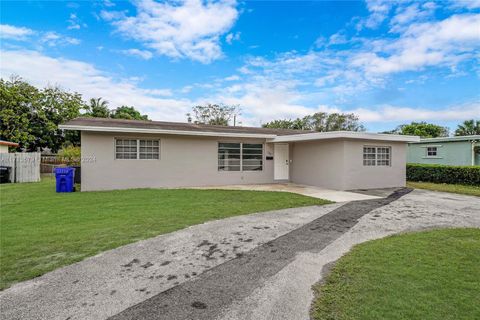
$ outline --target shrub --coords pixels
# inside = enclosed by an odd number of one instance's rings
[[[480,166],[453,166],[445,165],[423,164],[407,164],[407,180],[412,181],[457,184],[476,185],[480,185]]]
[[[70,146],[66,146],[68,147],[64,147],[59,151],[58,156],[61,160],[65,162],[69,165],[79,165],[80,163],[81,155],[81,151],[80,147]]]

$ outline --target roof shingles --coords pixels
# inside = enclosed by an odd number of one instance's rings
[[[313,133],[315,131],[307,130],[276,129],[253,127],[231,126],[210,125],[189,123],[155,121],[133,120],[103,118],[88,118],[76,118],[64,124],[68,126],[74,126],[116,128],[131,128],[146,129],[161,130],[182,131],[222,133],[257,134],[288,135],[309,133]]]

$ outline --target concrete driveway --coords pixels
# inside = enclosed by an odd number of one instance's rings
[[[342,191],[317,187],[313,186],[291,183],[275,183],[273,184],[252,184],[232,185],[205,187],[197,187],[200,189],[215,189],[238,190],[268,191],[287,192],[328,200],[336,202],[344,202],[377,199],[381,197],[363,192],[358,192]]]
[[[337,259],[355,244],[399,232],[438,227],[480,227],[480,198],[416,190],[410,193],[400,192],[385,199],[375,199],[316,207],[289,209],[237,217],[211,222],[109,251],[76,264],[54,271],[36,279],[22,283],[0,293],[1,314],[4,319],[137,319],[308,319],[308,310],[313,297],[311,286],[321,279],[323,266]]]

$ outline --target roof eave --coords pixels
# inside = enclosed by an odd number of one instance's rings
[[[480,141],[480,135],[470,135],[472,136],[468,136],[448,137],[426,138],[420,140],[414,143],[428,143],[449,142],[454,142],[475,141]]]
[[[385,141],[398,142],[415,142],[420,140],[420,138],[416,136],[397,135],[389,134],[366,133],[362,132],[338,131],[333,132],[323,132],[304,134],[298,135],[278,136],[271,141],[274,142],[292,142],[313,141],[317,140],[338,139],[348,139],[371,140]]]
[[[0,141],[0,145],[2,145],[12,147],[17,147],[20,145],[17,143],[6,141]]]
[[[238,133],[201,131],[174,130],[141,128],[113,127],[95,126],[91,126],[73,125],[63,124],[65,125],[59,125],[59,128],[65,130],[93,131],[94,132],[107,132],[130,133],[162,134],[173,135],[197,136],[220,137],[255,138],[272,139],[278,136],[277,135],[271,134]]]

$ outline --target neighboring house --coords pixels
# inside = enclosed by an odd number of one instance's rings
[[[9,151],[9,147],[17,147],[20,145],[17,143],[1,140],[0,141],[0,153],[8,153]]]
[[[83,191],[137,188],[208,186],[238,184],[256,184],[282,182],[290,182],[341,190],[405,186],[407,142],[418,141],[418,137],[345,131],[321,133],[317,132],[247,127],[200,125],[188,123],[181,123],[93,118],[78,118],[61,125],[61,129],[81,131],[81,144],[82,162],[81,178]]]
[[[480,154],[477,149],[480,148],[480,135],[473,135],[471,136],[464,136],[448,137],[421,139],[417,142],[411,142],[408,146],[408,162],[411,163],[431,164],[454,165],[461,165],[465,166],[474,165],[480,165]]]

